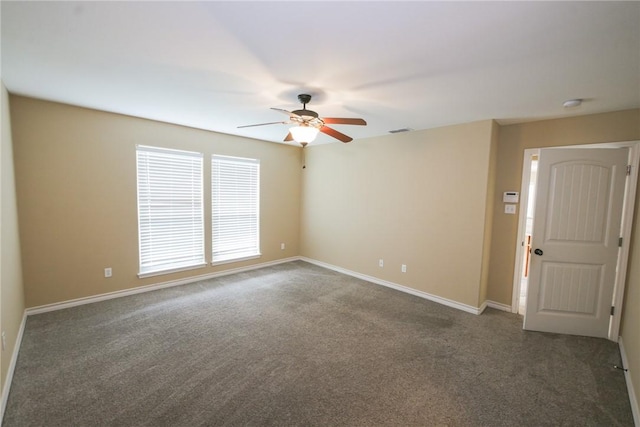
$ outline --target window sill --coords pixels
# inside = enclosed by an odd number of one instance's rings
[[[202,268],[207,266],[206,262],[200,264],[175,268],[161,270],[145,272],[146,273],[138,273],[138,278],[142,279],[143,278],[169,274],[184,271],[192,270]]]
[[[214,266],[231,263],[254,259],[257,259],[261,257],[261,253],[259,253],[254,255],[242,256],[237,258],[233,258],[215,261],[211,261],[211,265]]]

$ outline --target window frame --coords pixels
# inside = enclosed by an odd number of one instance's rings
[[[138,222],[138,277],[142,278],[199,268],[206,266],[204,216],[204,153],[140,145],[136,145],[137,216]],[[162,230],[161,224],[163,215],[167,224],[171,223],[174,229]],[[176,252],[175,245],[180,245],[185,249],[177,256],[172,254]],[[173,238],[173,248],[161,241],[168,238]],[[176,230],[175,222],[182,222],[182,230]],[[163,167],[171,169],[166,175],[162,171]],[[191,196],[185,200],[185,192]],[[154,251],[154,240],[157,246]]]
[[[211,160],[211,265],[217,265],[253,259],[261,257],[260,238],[260,159],[212,154]],[[233,168],[234,165],[245,170],[226,171],[223,173],[235,173],[236,181],[226,183],[236,188],[224,188],[227,193],[226,198],[235,197],[236,208],[243,210],[242,216],[252,216],[251,225],[246,221],[240,221],[243,227],[247,228],[251,231],[252,235],[248,237],[244,234],[244,239],[253,243],[243,247],[237,240],[235,249],[229,242],[225,248],[218,247],[221,226],[220,209],[229,208],[234,201],[228,199],[221,204],[220,199],[223,195],[219,193],[220,190],[218,186],[224,184],[215,180],[220,178],[220,167]],[[237,197],[242,196],[233,190],[242,189],[243,185],[245,189],[249,186],[248,193],[244,196],[250,196],[250,200],[242,200],[242,208],[238,208]],[[227,215],[238,216],[237,212],[227,212]],[[228,176],[224,178],[231,181],[234,177]],[[240,235],[237,230],[229,233]],[[229,241],[231,237],[227,235],[224,239]]]

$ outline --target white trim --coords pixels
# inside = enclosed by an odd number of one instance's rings
[[[621,356],[622,367],[628,369],[624,373],[630,402],[635,426],[640,426],[640,410],[638,406],[638,402],[631,379],[631,375],[629,369],[628,359],[626,353],[621,335],[618,340],[619,348]]]
[[[489,300],[487,300],[486,302],[485,300],[486,307],[510,313],[512,313],[512,306],[508,305],[509,304],[504,304]]]
[[[397,290],[457,309],[459,310],[478,315],[482,313],[481,308],[478,308],[465,304],[434,295],[398,284],[356,272],[337,266],[312,259],[304,257],[300,257],[300,260],[325,268],[370,282]]]
[[[260,258],[262,256],[261,252],[256,254],[248,255],[235,258],[230,258],[222,260],[216,261],[212,261],[210,265],[214,266],[226,264],[243,261]]]
[[[7,404],[14,373],[20,348],[22,341],[26,323],[27,313],[25,309],[18,332],[13,350],[4,385],[2,392],[0,412],[0,425],[2,424]]]
[[[622,246],[618,253],[618,257],[612,304],[615,308],[614,313],[610,321],[609,327],[608,338],[613,341],[616,341],[618,337],[622,315],[626,277],[630,247],[632,226],[634,217],[634,210],[638,178],[638,168],[640,164],[640,142],[636,142],[629,147],[629,163],[631,166],[631,173],[626,180],[622,220],[620,235],[623,239]]]
[[[529,199],[529,185],[531,173],[531,163],[533,155],[539,155],[539,149],[524,149],[523,168],[521,183],[519,217],[518,222],[518,228],[516,246],[516,257],[514,269],[512,303],[510,311],[517,314],[519,311],[520,285],[523,274],[522,270],[523,266],[524,252],[524,244],[526,229],[526,218]]]
[[[203,268],[207,266],[207,262],[201,263],[189,266],[159,270],[138,273],[138,278],[145,278],[168,274],[185,271],[193,270]]]
[[[488,302],[485,300],[480,306],[478,309],[479,313],[480,314],[484,313],[484,312],[488,306]]]
[[[268,262],[211,273],[200,275],[154,284],[123,290],[106,293],[93,296],[75,299],[62,302],[39,306],[26,309],[27,315],[37,314],[64,309],[76,306],[98,302],[161,289],[178,286],[195,282],[237,273],[253,270],[298,260],[301,259],[298,257],[290,257]]]
[[[232,274],[253,270],[289,262],[300,260],[354,277],[380,285],[388,287],[445,305],[459,310],[478,315],[482,313],[486,307],[494,308],[505,311],[509,311],[509,306],[491,301],[486,301],[478,308],[421,291],[371,276],[363,274],[309,258],[296,256],[258,264],[180,279],[148,285],[86,297],[50,304],[25,309],[26,316],[49,312],[102,301],[178,286]]]
[[[198,158],[204,158],[204,154],[200,152],[189,151],[176,149],[144,145],[140,144],[136,144],[136,150],[140,150],[147,151],[164,154],[175,154],[195,157]]]

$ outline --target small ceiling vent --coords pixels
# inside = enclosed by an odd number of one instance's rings
[[[410,128],[401,128],[399,129],[391,130],[388,132],[393,134],[397,133],[408,132],[414,130]]]

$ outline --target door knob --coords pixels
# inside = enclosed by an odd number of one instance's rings
[[[539,256],[543,255],[543,251],[542,250],[538,248],[539,249],[535,249],[534,251],[534,255],[535,254]]]

